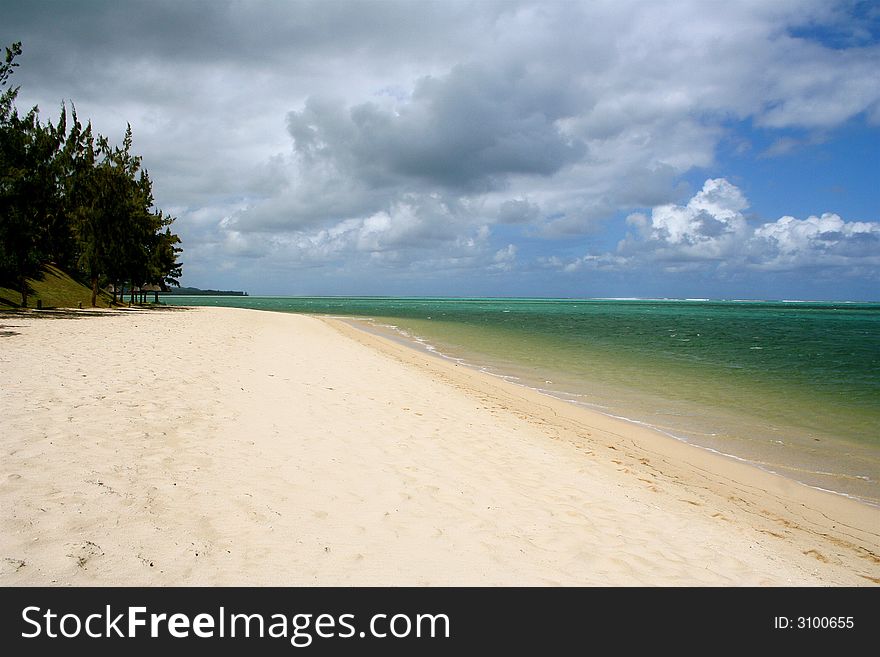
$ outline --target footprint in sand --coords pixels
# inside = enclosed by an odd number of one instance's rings
[[[84,541],[79,543],[69,544],[70,552],[66,555],[75,560],[78,567],[83,569],[87,569],[87,565],[91,560],[104,555],[104,551],[96,544],[90,541]]]
[[[26,566],[26,562],[24,560],[16,558],[7,557],[0,560],[0,575],[5,575],[14,574]]]

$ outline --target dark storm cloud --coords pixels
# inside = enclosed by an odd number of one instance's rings
[[[343,2],[331,0],[293,1],[169,0],[85,0],[72,2],[31,0],[5,5],[3,37],[28,43],[30,63],[42,75],[87,77],[117,63],[161,62],[170,67],[231,67],[234,73],[258,72],[266,66],[295,68],[325,65],[328,59],[358,57],[368,60],[405,57],[430,59],[437,53],[459,48],[479,32],[481,23],[491,24],[498,15],[513,9],[510,3],[481,2],[475,5],[465,2],[416,2],[386,0],[382,2]],[[243,80],[230,75],[227,85],[241,84]]]
[[[339,169],[374,186],[385,186],[409,179],[416,179],[427,185],[470,191],[488,190],[504,184],[506,175],[515,174],[549,176],[582,157],[586,150],[582,142],[571,139],[562,134],[557,124],[571,105],[558,88],[547,88],[523,71],[500,73],[477,66],[459,66],[442,78],[424,78],[416,84],[411,100],[394,111],[369,103],[348,107],[309,99],[303,111],[289,113],[288,124],[297,151],[308,163],[328,159]]]

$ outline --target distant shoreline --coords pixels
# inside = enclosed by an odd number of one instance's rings
[[[857,305],[880,305],[880,300],[823,299],[700,298],[654,297],[541,297],[519,296],[442,296],[374,295],[288,295],[256,294],[252,295],[248,292],[236,291],[201,290],[197,292],[190,292],[185,290],[200,290],[197,288],[174,288],[159,295],[186,296],[201,296],[207,294],[222,296],[247,296],[254,299],[295,299],[299,300],[318,299],[402,300],[471,301],[544,301],[599,302],[603,301],[616,302],[675,302],[737,304],[811,304],[832,305],[836,304]]]
[[[202,289],[191,287],[181,287],[177,288],[170,288],[168,291],[160,292],[160,296],[245,296],[249,296],[247,292],[243,291],[224,290]]]

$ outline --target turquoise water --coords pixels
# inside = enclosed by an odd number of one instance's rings
[[[499,299],[200,297],[165,297],[166,302],[185,305],[220,305],[279,311],[340,315],[363,319],[371,330],[387,333],[537,389],[601,411],[651,425],[683,440],[725,453],[814,486],[846,494],[877,504],[880,498],[880,304],[706,301]]]

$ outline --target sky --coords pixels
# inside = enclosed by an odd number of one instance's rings
[[[20,86],[19,109],[38,105],[45,120],[54,118],[63,100],[117,143],[130,122],[135,146],[153,180],[156,206],[176,217],[174,229],[183,239],[184,285],[275,295],[377,295],[726,298],[880,300],[880,2],[818,0],[424,1],[58,1],[5,1],[0,31],[3,46],[21,40],[24,51],[12,82]]]

